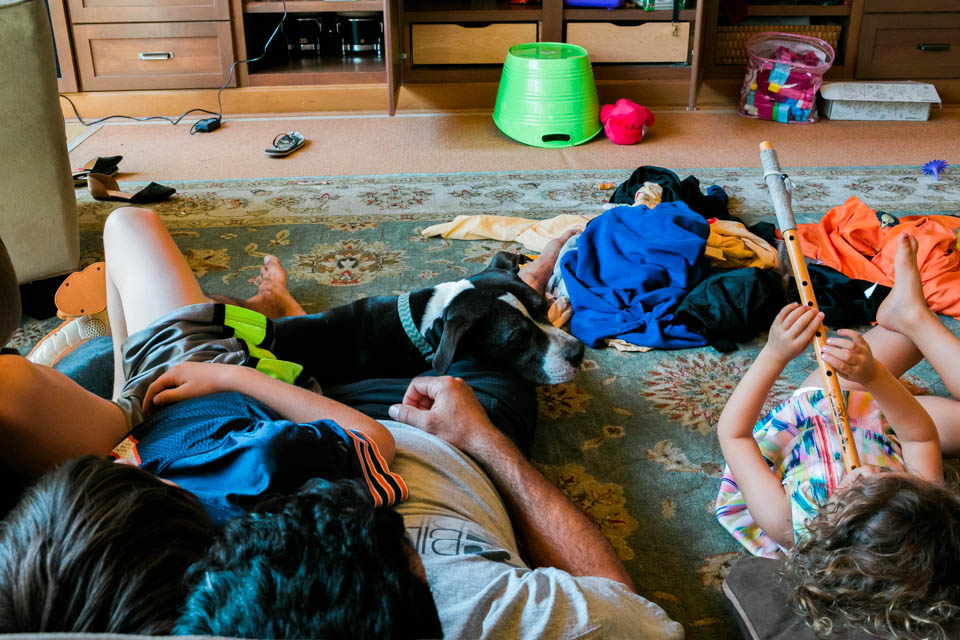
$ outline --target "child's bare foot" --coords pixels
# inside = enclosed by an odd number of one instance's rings
[[[305,311],[295,300],[287,289],[287,274],[277,258],[272,255],[265,255],[264,264],[260,269],[260,273],[257,294],[243,302],[246,307],[255,310],[272,319],[282,317],[300,315],[306,315]]]
[[[539,293],[544,294],[548,282],[553,273],[560,250],[570,237],[582,231],[578,229],[572,229],[548,242],[536,260],[519,270],[519,277]]]
[[[895,260],[895,282],[891,291],[878,309],[876,320],[881,326],[908,336],[915,326],[929,316],[933,315],[926,303],[917,262],[917,239],[903,232],[898,238],[897,254]]]

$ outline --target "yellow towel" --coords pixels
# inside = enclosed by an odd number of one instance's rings
[[[704,253],[712,265],[725,268],[743,268],[747,267],[776,268],[777,264],[777,258],[775,249],[763,239],[747,230],[743,224],[733,221],[716,220],[710,224],[710,233]]]
[[[546,244],[552,239],[561,235],[569,229],[583,229],[588,221],[597,215],[580,215],[564,214],[545,220],[532,220],[524,218],[489,215],[458,215],[453,221],[431,226],[420,232],[427,237],[441,236],[445,238],[470,240],[489,239],[520,242],[528,251],[541,252]]]

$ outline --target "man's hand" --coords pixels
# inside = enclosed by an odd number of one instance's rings
[[[878,368],[869,345],[859,333],[848,329],[841,329],[837,333],[849,339],[828,338],[822,350],[823,359],[837,371],[843,378],[857,383],[866,388],[873,382],[877,375]]]
[[[817,330],[822,328],[821,324],[824,314],[811,307],[804,307],[796,303],[790,303],[780,311],[771,326],[767,343],[763,350],[776,359],[781,368],[801,354],[809,344]]]
[[[412,380],[404,396],[402,403],[389,408],[390,417],[400,422],[411,425],[437,436],[463,451],[470,452],[478,438],[495,429],[473,391],[461,378],[444,377],[419,377]]]
[[[147,390],[142,407],[143,414],[148,414],[154,407],[233,389],[232,380],[241,368],[237,365],[203,362],[184,362],[168,370],[153,382]]]

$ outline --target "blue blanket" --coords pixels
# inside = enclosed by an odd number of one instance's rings
[[[700,263],[709,233],[709,224],[682,202],[662,203],[653,209],[643,206],[621,206],[609,210],[589,223],[577,242],[577,248],[566,253],[561,262],[562,275],[573,309],[571,332],[589,346],[598,346],[604,338],[616,337],[637,345],[661,348],[685,348],[705,346],[705,339],[674,320],[674,311],[685,294],[701,280],[703,272]]]

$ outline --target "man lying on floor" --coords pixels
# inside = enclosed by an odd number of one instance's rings
[[[196,504],[188,493],[157,481],[143,471],[89,457],[67,464],[32,488],[9,517],[0,537],[0,627],[5,631],[97,631],[162,634],[172,627],[183,599],[179,578],[191,563],[189,602],[176,631],[241,636],[435,637],[440,634],[420,558],[447,636],[570,637],[601,629],[609,636],[680,637],[683,630],[658,607],[637,595],[614,550],[590,522],[525,460],[490,420],[465,382],[453,377],[415,379],[390,415],[420,428],[375,421],[341,403],[233,363],[246,360],[242,327],[269,331],[269,321],[245,310],[209,303],[169,235],[150,211],[123,208],[110,215],[104,233],[110,323],[124,364],[116,378],[116,404],[89,393],[56,372],[11,355],[0,356],[4,399],[0,406],[0,426],[9,445],[0,454],[5,471],[32,479],[78,455],[106,456],[132,427],[138,461],[161,477],[176,478],[218,523],[238,514],[203,560],[198,556],[209,533],[202,523],[187,546],[160,508],[141,508],[124,494],[137,485],[145,503],[179,502],[180,515]],[[383,386],[373,382],[342,388],[342,395],[365,405],[383,403]],[[517,383],[465,369],[459,372],[493,396]],[[314,363],[275,363],[270,368],[305,382]],[[410,500],[399,507],[418,553],[408,541],[399,517],[385,506],[404,498],[409,486]],[[508,515],[514,520],[535,570],[521,560]],[[167,596],[146,614],[141,606],[162,588]],[[523,413],[533,429],[536,404]],[[263,497],[287,494],[257,507]],[[110,537],[124,526],[131,533]],[[455,446],[472,455],[482,470]],[[146,416],[137,400],[145,397]]]

